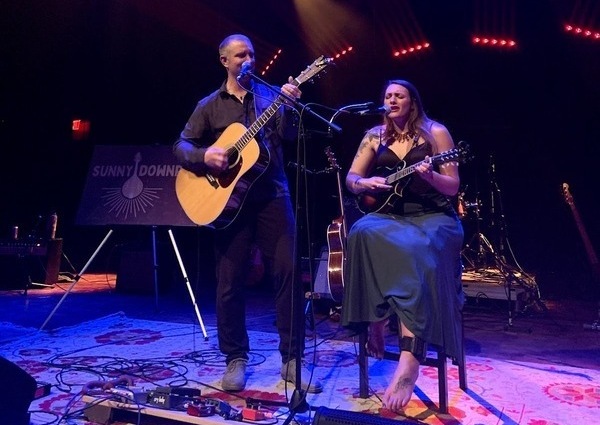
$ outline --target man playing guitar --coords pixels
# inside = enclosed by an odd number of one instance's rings
[[[289,100],[300,98],[299,79],[291,79],[281,87],[282,96],[278,96],[268,87],[250,77],[255,65],[255,52],[251,42],[245,35],[235,34],[225,38],[219,47],[219,59],[227,74],[227,78],[218,89],[199,101],[174,146],[174,153],[184,169],[177,179],[176,191],[183,208],[193,221],[201,225],[210,225],[217,228],[215,236],[217,291],[216,307],[219,348],[225,356],[227,368],[222,379],[222,389],[229,391],[242,391],[246,384],[246,369],[250,347],[245,321],[245,309],[244,278],[253,241],[264,255],[266,270],[272,279],[275,291],[276,323],[280,338],[279,349],[282,359],[281,377],[288,382],[296,383],[296,356],[298,343],[303,350],[304,335],[292,329],[294,321],[290,314],[292,303],[295,267],[295,221],[284,165],[282,145],[285,141],[296,141],[298,130],[296,113],[287,104]],[[308,370],[302,369],[301,385],[307,392],[321,391],[321,383],[309,380]],[[217,210],[211,215],[211,208]]]

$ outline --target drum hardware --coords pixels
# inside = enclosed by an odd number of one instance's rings
[[[496,169],[493,157],[490,154],[490,168],[489,172],[490,180],[489,209],[489,227],[496,235],[496,246],[482,231],[483,217],[481,213],[483,205],[478,193],[473,202],[467,202],[464,197],[464,190],[459,196],[459,215],[461,202],[463,211],[473,211],[475,226],[474,233],[465,245],[461,253],[465,270],[484,273],[491,268],[496,269],[501,277],[507,294],[508,308],[508,321],[504,328],[506,330],[519,331],[514,325],[514,309],[511,297],[518,285],[527,295],[527,304],[523,310],[536,305],[543,311],[548,311],[541,298],[539,288],[534,278],[523,271],[514,256],[507,235],[506,223],[502,205],[501,192],[496,179]],[[505,247],[507,250],[515,265],[510,265],[505,256]],[[525,332],[531,333],[530,327],[519,330]]]
[[[479,221],[481,219],[480,214],[482,203],[478,196],[476,196],[474,201],[468,201],[465,196],[467,191],[468,185],[457,195],[457,212],[460,219],[464,219],[469,217],[471,211]]]

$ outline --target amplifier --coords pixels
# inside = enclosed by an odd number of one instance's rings
[[[26,287],[29,283],[29,281],[46,285],[52,285],[57,282],[61,263],[63,241],[62,237],[57,239],[39,240],[0,239],[0,272],[3,277],[0,287],[8,289],[21,289]]]
[[[5,239],[0,239],[0,255],[17,255],[44,256],[47,252],[47,246],[44,241],[36,240]]]

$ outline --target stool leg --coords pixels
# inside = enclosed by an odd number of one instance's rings
[[[369,387],[368,364],[368,356],[366,350],[366,345],[368,337],[368,330],[365,328],[359,332],[359,356],[358,360],[359,366],[359,398],[369,398]]]
[[[448,397],[447,374],[447,365],[446,356],[444,352],[437,352],[438,360],[438,376],[439,398],[439,407],[441,413],[448,413]]]
[[[467,391],[468,387],[467,388],[466,368],[466,364],[465,360],[464,353],[458,365],[459,379],[459,386],[463,391]]]
[[[463,391],[467,391],[468,387],[467,388],[466,367],[466,359],[464,337],[464,321],[462,311],[461,313],[461,352],[459,358],[457,359],[458,363],[459,381],[459,386]]]

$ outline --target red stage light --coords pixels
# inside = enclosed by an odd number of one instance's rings
[[[597,40],[600,39],[600,32],[591,29],[587,29],[579,27],[576,27],[570,24],[565,24],[564,28],[566,32],[572,32],[573,34],[592,38]]]
[[[393,54],[394,57],[398,57],[401,55],[406,55],[410,53],[415,53],[420,51],[424,51],[426,49],[430,47],[430,43],[426,42],[423,43],[419,44],[418,44],[414,46],[405,48],[398,50],[394,51]]]
[[[330,55],[336,59],[340,58],[340,57],[345,55],[351,53],[353,49],[351,46],[344,49],[340,52]]]
[[[500,38],[491,38],[476,36],[472,36],[472,44],[477,44],[484,45],[488,47],[496,47],[500,48],[505,47],[512,47],[516,46],[516,41]]]
[[[260,73],[263,77],[266,73],[270,68],[275,63],[278,58],[278,56],[282,53],[282,49],[278,49],[276,53],[273,55],[271,59],[268,63],[263,69]]]

